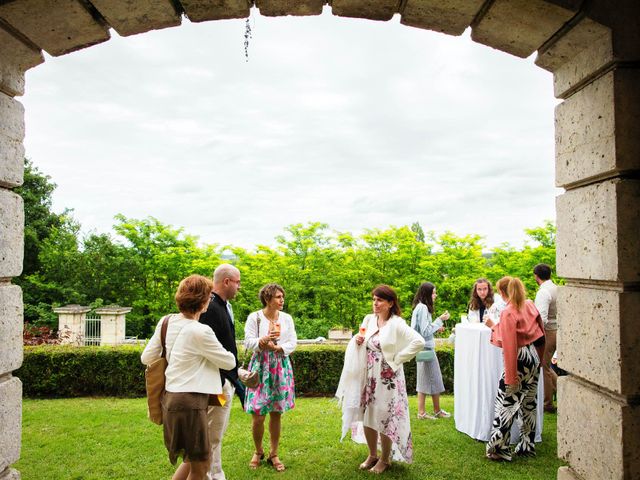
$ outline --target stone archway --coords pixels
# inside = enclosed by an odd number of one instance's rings
[[[318,15],[328,2],[334,15],[388,21],[397,13],[404,25],[458,35],[471,25],[473,40],[523,58],[537,51],[537,65],[554,73],[555,96],[563,101],[556,108],[556,185],[566,190],[557,200],[557,272],[568,280],[559,300],[560,329],[558,342],[561,365],[573,374],[559,383],[558,454],[571,465],[558,470],[558,479],[640,479],[640,363],[634,353],[640,350],[640,250],[640,30],[640,4],[635,0],[376,0],[130,0],[0,0],[0,479],[20,478],[10,467],[20,456],[21,420],[21,382],[11,375],[22,363],[22,298],[20,288],[11,284],[11,278],[21,275],[24,218],[21,198],[10,190],[23,182],[24,107],[15,99],[24,93],[24,72],[43,62],[42,49],[55,57],[108,40],[110,27],[123,36],[179,25],[183,14],[193,22],[246,17],[254,4],[264,16]]]

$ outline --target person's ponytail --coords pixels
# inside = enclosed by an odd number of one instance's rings
[[[523,309],[526,298],[526,291],[523,282],[519,278],[515,277],[510,280],[507,286],[507,294],[510,304],[513,305],[519,312]]]

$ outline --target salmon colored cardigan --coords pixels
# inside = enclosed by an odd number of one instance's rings
[[[522,310],[518,311],[512,304],[508,304],[506,308],[501,312],[500,322],[492,327],[491,343],[496,346],[502,348],[504,359],[505,381],[506,385],[513,385],[517,383],[517,363],[518,349],[534,342],[544,336],[544,329],[541,317],[534,303],[530,300],[526,300]],[[539,358],[542,359],[544,348],[544,342],[540,342],[536,347]]]

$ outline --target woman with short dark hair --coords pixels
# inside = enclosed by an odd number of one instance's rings
[[[285,467],[279,458],[278,453],[281,429],[281,414],[295,407],[295,389],[292,365],[289,356],[296,348],[297,338],[292,317],[282,311],[284,304],[285,292],[282,286],[275,283],[271,283],[262,287],[258,295],[264,309],[249,314],[245,327],[245,348],[253,351],[248,370],[259,372],[260,382],[256,388],[247,388],[245,403],[245,411],[253,415],[252,430],[255,450],[249,464],[250,468],[257,469],[264,457],[263,442],[265,416],[269,413],[270,452],[266,460],[278,471],[284,471]]]
[[[358,468],[375,473],[382,473],[390,467],[392,458],[409,463],[414,459],[405,379],[402,364],[412,359],[424,347],[424,340],[400,317],[401,313],[396,292],[388,285],[380,285],[372,291],[373,313],[365,317],[360,328],[360,333],[352,339],[345,355],[345,363],[336,395],[343,403],[343,437],[350,428],[354,439],[359,440],[358,432],[362,430],[370,453]],[[378,456],[378,443],[382,448]]]
[[[235,356],[223,348],[211,328],[198,322],[201,313],[207,309],[213,286],[211,280],[199,275],[191,275],[180,282],[174,298],[181,314],[171,314],[161,320],[141,356],[142,362],[147,365],[160,358],[162,350],[161,333],[163,322],[167,322],[165,343],[167,362],[165,392],[162,403],[164,442],[168,451],[170,462],[175,465],[178,457],[183,457],[183,462],[173,475],[172,480],[205,480],[210,460],[210,442],[207,423],[207,410],[210,396],[223,393],[219,370],[235,368]]]

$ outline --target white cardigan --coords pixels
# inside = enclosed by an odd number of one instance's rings
[[[245,326],[245,336],[244,345],[247,350],[259,351],[259,338],[269,335],[269,321],[260,310],[249,314]],[[284,356],[290,355],[295,349],[297,345],[297,336],[292,317],[288,314],[280,311],[278,319],[280,323],[280,336],[276,344],[282,347]],[[260,320],[259,333],[257,330],[257,316],[260,315]]]
[[[187,319],[181,314],[174,314],[169,317],[166,340],[168,366],[165,372],[166,382],[165,391],[176,393],[181,392],[216,394],[222,393],[222,387],[219,369],[229,370],[235,368],[236,364],[234,355],[222,346],[209,326],[200,323],[196,320]],[[147,365],[160,358],[162,350],[161,341],[161,320],[158,324],[152,337],[146,346],[141,356],[141,362]]]
[[[395,372],[404,363],[415,357],[417,353],[424,349],[425,342],[422,336],[408,325],[400,316],[393,315],[380,330],[379,337],[382,353],[385,360]],[[378,331],[377,318],[376,314],[370,314],[365,317],[361,325],[366,328],[365,341],[361,346],[363,349],[370,337]]]

